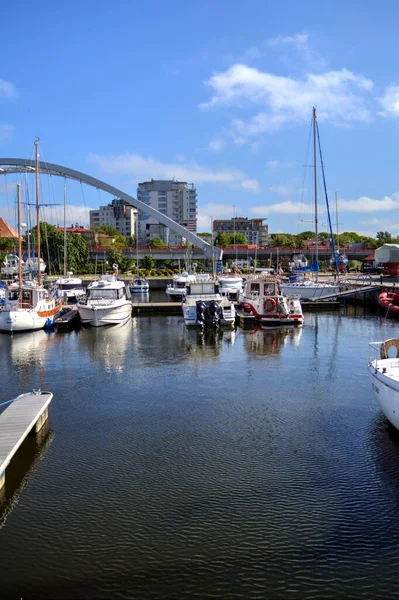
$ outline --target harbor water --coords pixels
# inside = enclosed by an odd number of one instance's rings
[[[186,329],[181,317],[140,317],[119,328],[83,329],[62,334],[41,331],[15,336],[0,335],[1,401],[33,388],[53,391],[49,425],[39,438],[29,438],[8,470],[5,495],[0,502],[1,599],[200,599],[373,598],[398,598],[399,584],[396,567],[399,562],[399,436],[385,421],[375,402],[367,372],[368,342],[397,336],[397,324],[374,316],[307,313],[303,329],[259,329],[198,332]]]

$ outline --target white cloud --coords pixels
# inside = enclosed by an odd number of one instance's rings
[[[269,204],[251,207],[248,211],[252,214],[264,214],[268,215],[273,213],[288,214],[300,215],[301,214],[313,214],[314,210],[314,205],[305,205],[301,202],[285,201],[279,203]],[[319,213],[324,213],[326,209],[320,208]]]
[[[233,119],[231,123],[235,138],[245,142],[251,136],[270,131],[275,131],[287,124],[303,123],[310,120],[312,105],[320,105],[319,119],[331,121],[334,125],[347,124],[354,121],[367,122],[372,118],[368,95],[374,84],[363,76],[344,69],[316,74],[307,73],[302,79],[276,75],[242,64],[235,64],[225,71],[212,76],[205,84],[213,90],[213,95],[209,101],[199,105],[203,110],[215,107],[261,107],[261,111],[246,122],[240,119]]]
[[[391,85],[386,87],[384,95],[378,99],[380,104],[382,108],[381,115],[387,117],[399,117],[399,85]]]
[[[282,168],[286,168],[290,167],[295,166],[295,162],[284,162],[277,160],[270,160],[265,163],[266,169],[274,171]]]
[[[210,150],[213,152],[218,152],[222,150],[225,146],[225,141],[220,138],[216,138],[210,142],[208,146],[209,150]]]
[[[325,66],[326,62],[324,58],[310,46],[309,39],[309,35],[305,33],[299,33],[291,36],[278,36],[266,41],[266,45],[270,48],[278,50],[284,50],[288,47],[293,49],[297,55],[298,55],[310,66],[317,68],[321,68]],[[287,61],[287,57],[283,54],[281,58]]]
[[[348,212],[376,212],[397,210],[399,207],[399,193],[397,192],[389,196],[385,196],[381,199],[375,199],[365,196],[363,196],[353,200],[346,200],[342,199],[338,200],[338,206],[340,210]]]
[[[0,98],[2,98],[10,100],[16,99],[18,97],[18,93],[16,88],[12,83],[2,79],[0,79]]]
[[[295,187],[291,184],[276,184],[269,186],[266,190],[267,192],[277,194],[283,196],[289,196],[295,194],[297,191],[296,187]]]
[[[225,167],[215,168],[191,162],[185,164],[179,163],[164,163],[154,158],[132,153],[120,155],[102,156],[92,154],[88,157],[90,161],[98,165],[104,172],[119,175],[127,175],[133,177],[134,182],[151,179],[170,179],[174,177],[179,180],[200,184],[211,183],[225,184],[236,189],[240,188],[254,192],[258,192],[256,181],[248,178],[246,174],[240,170]]]
[[[0,143],[5,143],[9,142],[12,138],[14,133],[14,128],[12,125],[6,124],[0,124]]]

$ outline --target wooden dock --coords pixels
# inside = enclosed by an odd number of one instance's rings
[[[0,414],[0,492],[5,484],[5,477],[6,469],[15,454],[25,439],[32,430],[38,433],[48,419],[48,407],[53,397],[52,392],[43,392],[39,390],[19,396]]]

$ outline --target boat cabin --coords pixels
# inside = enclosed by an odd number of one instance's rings
[[[198,281],[187,285],[187,296],[207,296],[212,295],[219,294],[219,283],[212,281]]]
[[[252,297],[258,297],[260,296],[271,297],[280,295],[279,285],[277,281],[268,281],[257,280],[253,281],[248,281],[246,284],[245,295]]]

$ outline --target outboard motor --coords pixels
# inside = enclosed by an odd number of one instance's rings
[[[203,327],[205,326],[206,316],[206,305],[202,300],[198,300],[196,303],[196,308],[197,320],[201,325]]]
[[[215,300],[211,300],[208,305],[208,309],[210,320],[213,325],[218,325],[221,317],[221,309],[217,301]]]

